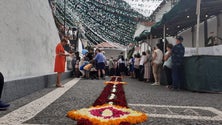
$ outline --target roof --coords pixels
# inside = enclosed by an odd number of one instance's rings
[[[108,49],[123,50],[127,47],[119,43],[111,42],[103,42],[99,44],[98,43],[95,47],[97,48]]]
[[[95,46],[97,48],[116,48],[118,47],[108,42],[103,42]]]

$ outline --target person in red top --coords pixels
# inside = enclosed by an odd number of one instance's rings
[[[55,63],[54,72],[57,72],[57,76],[56,87],[62,87],[64,86],[60,83],[61,79],[61,75],[65,70],[65,66],[66,56],[70,56],[70,54],[65,54],[65,51],[63,46],[64,46],[69,42],[65,39],[62,39],[60,43],[57,44],[56,48],[56,52]]]

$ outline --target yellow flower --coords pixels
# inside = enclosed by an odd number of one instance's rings
[[[113,112],[111,110],[107,109],[102,112],[102,116],[106,117],[107,116],[112,116],[113,114]]]

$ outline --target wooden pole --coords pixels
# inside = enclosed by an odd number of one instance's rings
[[[199,36],[200,22],[200,8],[201,0],[197,0],[196,15],[197,13],[197,26],[196,39],[196,54],[199,55]]]
[[[166,42],[165,40],[166,38],[166,25],[164,23],[163,30],[163,43],[164,41],[163,54],[165,55]]]
[[[66,20],[65,22],[66,18],[66,0],[64,0],[64,35],[66,35]]]

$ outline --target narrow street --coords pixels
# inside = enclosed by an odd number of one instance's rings
[[[182,91],[172,91],[168,89],[164,86],[152,86],[148,83],[140,82],[134,79],[129,78],[125,78],[123,81],[127,82],[128,84],[124,86],[125,93],[127,101],[129,107],[136,110],[147,113],[148,117],[148,121],[141,124],[144,125],[210,125],[222,125],[222,104],[221,100],[222,96],[221,94],[203,93],[199,93],[181,90]],[[53,87],[41,90],[32,94],[11,102],[11,106],[8,110],[0,112],[0,125],[13,125],[17,124],[24,125],[41,124],[50,125],[72,125],[78,123],[66,117],[67,112],[74,109],[79,109],[83,108],[90,107],[100,94],[104,87],[105,87],[104,80],[92,80],[74,79],[70,79],[62,82],[66,83],[64,88],[57,88]],[[110,79],[107,76],[106,81]]]

